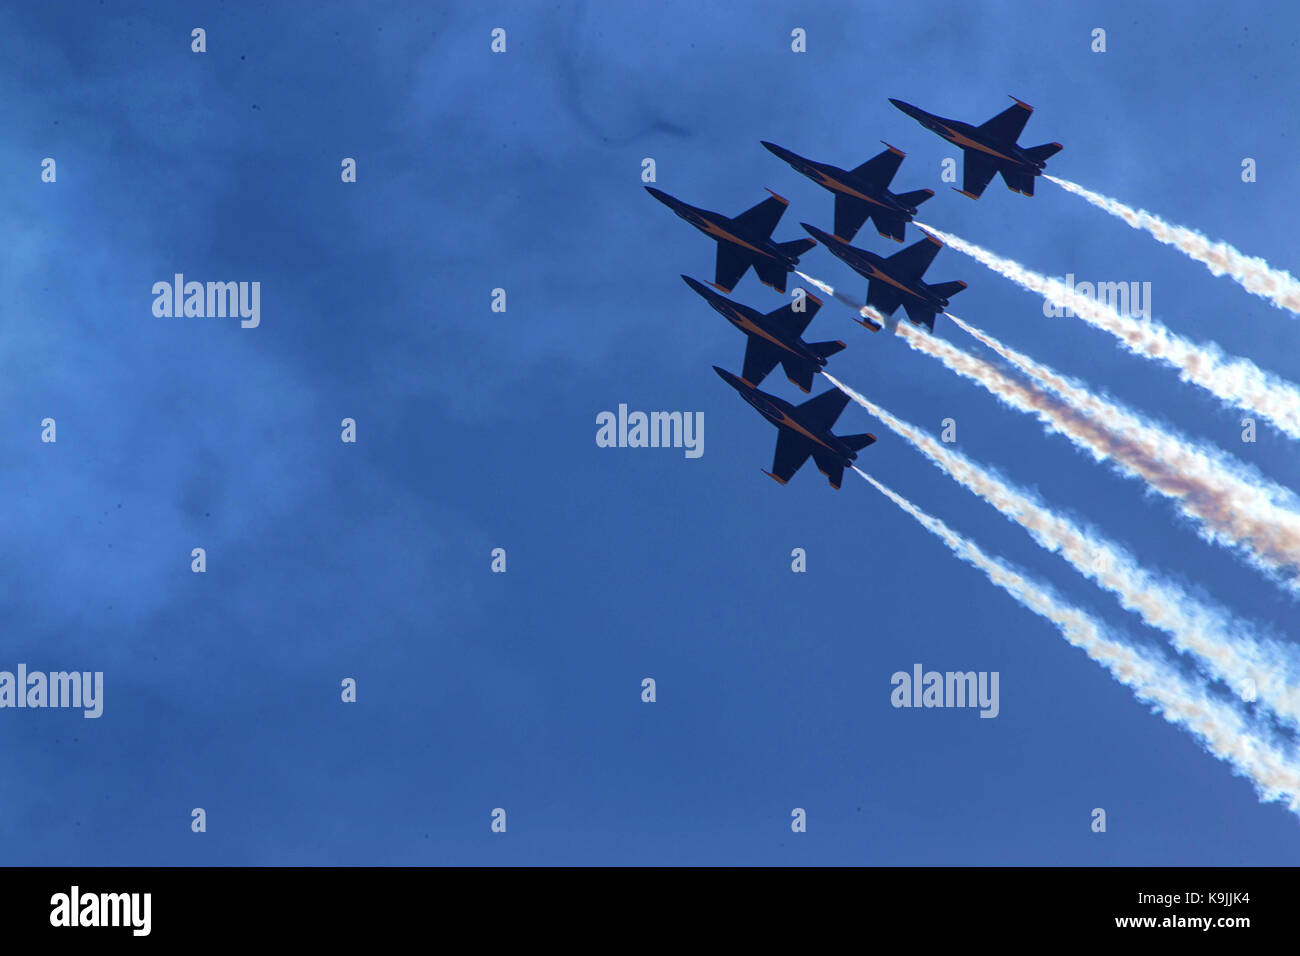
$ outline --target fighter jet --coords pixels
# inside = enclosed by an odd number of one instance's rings
[[[925,238],[887,258],[853,246],[804,222],[803,227],[830,251],[869,281],[867,304],[889,317],[902,305],[911,321],[933,331],[935,317],[947,308],[949,298],[967,287],[966,282],[958,281],[929,284],[921,279],[942,246],[941,242],[927,233]],[[880,331],[880,326],[867,320],[859,321],[873,331]]]
[[[770,142],[762,141],[762,145],[801,173],[835,194],[834,207],[834,234],[845,241],[851,241],[865,222],[870,217],[880,235],[902,243],[905,236],[905,223],[911,221],[917,212],[917,206],[934,195],[933,190],[923,189],[895,195],[888,189],[904,157],[904,153],[886,143],[887,149],[850,171],[808,159]]]
[[[1055,142],[1032,147],[1019,147],[1017,142],[1034,108],[1011,96],[1016,104],[979,126],[937,116],[897,99],[889,99],[892,104],[928,129],[961,148],[964,153],[964,171],[963,188],[957,191],[973,199],[978,199],[996,173],[1000,173],[1011,191],[1033,197],[1035,178],[1044,172],[1047,160],[1063,148],[1061,144]]]
[[[799,263],[798,257],[816,245],[815,241],[803,239],[782,243],[773,242],[770,236],[784,213],[789,201],[768,190],[772,197],[733,218],[687,204],[653,187],[646,186],[647,191],[701,231],[715,239],[718,245],[715,278],[716,285],[725,292],[730,292],[752,264],[761,282],[782,293],[786,292],[786,277]]]
[[[835,436],[830,430],[848,403],[850,397],[835,387],[797,406],[762,391],[715,365],[714,371],[779,430],[772,471],[763,471],[784,486],[810,456],[833,488],[840,489],[844,468],[857,458],[857,452],[875,442],[875,435]]]
[[[714,292],[693,278],[683,275],[683,280],[725,318],[748,337],[741,378],[749,386],[757,386],[780,363],[790,382],[806,393],[811,392],[813,377],[827,363],[825,359],[847,347],[843,341],[805,343],[800,336],[821,307],[822,302],[812,295],[805,295],[803,311],[795,311],[795,303],[790,303],[777,310],[764,314]]]

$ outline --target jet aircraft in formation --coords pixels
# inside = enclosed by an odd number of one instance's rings
[[[855,247],[806,223],[801,225],[831,252],[868,280],[867,303],[888,318],[902,305],[912,323],[924,326],[932,333],[936,316],[947,309],[949,298],[968,286],[960,280],[930,284],[923,281],[922,277],[942,247],[942,242],[930,235],[886,258],[864,249]],[[877,332],[879,327],[865,319],[862,323]]]
[[[963,188],[957,191],[973,199],[979,199],[996,172],[1001,174],[1006,184],[1012,191],[1028,196],[1034,196],[1034,179],[1045,171],[1046,160],[1064,148],[1055,142],[1032,147],[1019,147],[1017,142],[1034,108],[1011,96],[1015,104],[979,126],[934,115],[898,99],[889,99],[893,105],[928,129],[961,148],[964,154]]]
[[[685,282],[725,318],[748,337],[742,368],[742,381],[751,386],[758,386],[777,364],[781,365],[790,381],[807,394],[812,390],[813,376],[827,363],[825,359],[847,347],[843,341],[805,343],[800,336],[820,309],[822,302],[808,293],[804,296],[802,312],[792,302],[766,315],[714,292],[698,281],[682,275]]]
[[[888,144],[886,150],[850,171],[808,159],[767,141],[762,141],[762,145],[802,174],[834,193],[834,235],[846,241],[851,241],[867,219],[871,218],[881,236],[903,243],[905,223],[912,221],[920,204],[935,195],[933,190],[923,189],[895,195],[888,188],[897,173],[905,154]]]
[[[786,484],[810,456],[833,488],[840,489],[844,467],[856,460],[858,451],[877,441],[872,434],[837,436],[831,433],[831,429],[848,403],[850,397],[838,388],[833,388],[797,406],[753,387],[729,372],[714,365],[714,371],[751,405],[778,428],[778,438],[771,472],[764,472],[782,484]]]
[[[648,185],[649,193],[718,243],[713,289],[687,275],[681,278],[747,338],[741,378],[714,365],[715,372],[779,430],[772,470],[764,472],[784,485],[810,457],[835,489],[840,487],[843,471],[876,437],[870,434],[836,436],[831,430],[850,399],[836,387],[795,406],[756,387],[780,364],[790,382],[806,393],[811,392],[815,374],[826,366],[828,358],[846,347],[842,341],[806,343],[801,336],[821,308],[821,301],[809,294],[766,314],[726,297],[752,266],[760,281],[782,293],[801,256],[819,243],[868,280],[867,304],[889,318],[901,305],[911,322],[933,332],[935,319],[967,284],[958,280],[930,284],[922,279],[943,244],[930,234],[888,257],[849,244],[869,218],[881,236],[903,243],[906,224],[914,221],[918,206],[935,195],[929,188],[896,194],[889,189],[905,155],[892,146],[851,170],[809,159],[766,140],[762,145],[797,171],[834,193],[834,235],[806,223],[800,223],[813,238],[778,242],[771,237],[789,202],[775,194],[734,218],[691,205]],[[1016,144],[1033,109],[1020,101],[980,126],[940,117],[893,98],[891,104],[964,151],[963,194],[978,200],[995,174],[1001,174],[1010,189],[1032,197],[1035,177],[1043,174],[1047,160],[1062,148],[1058,142],[1025,148]],[[882,327],[868,319],[860,323],[876,332]]]
[[[786,292],[786,277],[797,266],[800,256],[817,244],[813,240],[801,239],[783,243],[773,242],[771,235],[788,205],[788,201],[772,192],[770,198],[733,218],[688,204],[656,188],[647,186],[648,192],[698,229],[717,241],[715,284],[725,292],[730,292],[752,265],[761,282],[782,293]]]

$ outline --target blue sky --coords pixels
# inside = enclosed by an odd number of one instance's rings
[[[105,713],[0,710],[0,839],[12,864],[1287,864],[1300,854],[1298,819],[1255,792],[852,474],[837,493],[809,466],[784,489],[765,477],[776,433],[709,370],[739,367],[744,341],[677,278],[712,278],[713,245],[643,193],[641,159],[656,159],[658,187],[707,208],[739,213],[774,189],[792,200],[776,238],[798,239],[800,219],[829,227],[832,198],[758,146],[762,139],[850,168],[892,143],[908,153],[894,187],[936,189],[923,219],[1052,275],[1152,282],[1154,314],[1176,330],[1300,379],[1297,320],[1045,182],[1029,200],[993,184],[976,204],[938,180],[950,147],[889,106],[888,96],[979,123],[1019,97],[1037,107],[1022,141],[1065,143],[1050,170],[1294,269],[1296,11],[1277,3],[1230,21],[1178,4],[1091,3],[1087,12],[1021,4],[384,4],[68,4],[0,12],[4,258],[0,327],[4,668],[103,670]],[[1297,605],[1232,555],[1203,543],[1171,507],[902,344],[864,332],[828,302],[807,336],[850,343],[829,367],[843,381],[927,430],[956,418],[960,450],[1129,546],[1143,561],[1278,635],[1293,636]],[[1040,300],[947,249],[930,276],[968,281],[957,313],[1039,359],[1293,485],[1300,453],[1268,426],[1244,446],[1237,415],[1076,320],[1044,317]],[[838,430],[879,434],[858,464],[1136,641],[1160,639],[853,405]],[[261,281],[261,324],[153,317],[151,286],[178,271],[193,279]],[[1002,712],[892,709],[890,675],[918,663],[937,670],[999,671]],[[597,448],[595,415],[618,406],[704,412],[706,452]],[[866,284],[821,249],[807,269],[857,297]],[[784,300],[749,274],[733,297],[768,311]],[[792,401],[799,396],[777,373],[763,386]],[[342,157],[357,158],[358,183],[340,183]],[[357,704],[339,702],[342,678],[358,680]],[[207,549],[208,572],[190,573],[191,548]],[[57,444],[38,441],[44,417],[57,419]],[[790,832],[793,807],[808,810],[808,833]],[[189,51],[193,27],[207,29],[207,54]],[[357,444],[339,442],[343,417],[357,420]],[[790,572],[792,548],[807,549],[808,573]],[[1108,833],[1091,833],[1089,812],[1107,809]],[[1089,51],[1092,28],[1107,29],[1107,53]],[[508,812],[507,834],[489,832],[494,807]],[[39,181],[45,156],[57,159],[58,183]],[[494,27],[507,29],[507,53],[489,52]],[[208,811],[208,832],[190,832],[193,807]],[[508,573],[490,573],[495,547],[507,549]],[[657,703],[639,700],[645,676],[658,681]],[[790,52],[793,28],[807,30],[807,53]],[[1240,180],[1245,156],[1258,160],[1258,182]],[[489,309],[495,287],[507,289],[507,312]],[[868,227],[860,243],[891,253]]]

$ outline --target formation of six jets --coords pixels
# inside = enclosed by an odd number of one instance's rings
[[[943,244],[930,234],[887,258],[850,244],[869,218],[882,237],[903,243],[906,223],[914,221],[918,206],[935,195],[929,188],[896,194],[889,189],[905,155],[893,145],[850,171],[809,159],[765,140],[762,145],[797,171],[834,193],[834,234],[800,223],[813,238],[776,242],[772,237],[789,203],[776,193],[734,218],[688,204],[652,186],[647,191],[718,244],[713,288],[729,294],[752,266],[760,281],[784,295],[789,274],[799,266],[800,257],[820,243],[868,281],[867,304],[888,319],[901,307],[911,322],[933,332],[935,318],[947,309],[951,297],[967,287],[964,281],[928,283],[922,279]],[[807,343],[801,337],[822,304],[808,293],[797,310],[793,302],[766,315],[717,293],[693,278],[682,276],[686,283],[748,338],[740,378],[714,365],[716,373],[779,430],[772,470],[763,472],[784,485],[810,457],[834,489],[840,487],[844,468],[857,459],[857,452],[876,441],[872,434],[837,436],[831,430],[850,399],[837,387],[795,406],[757,387],[779,363],[792,383],[808,394],[815,374],[827,365],[827,359],[847,346],[841,341]],[[964,151],[963,195],[977,200],[998,172],[1012,191],[1032,197],[1035,178],[1045,172],[1046,160],[1062,148],[1058,142],[1025,148],[1016,144],[1033,109],[1020,101],[979,126],[940,117],[893,98],[891,104]],[[860,323],[875,332],[882,327],[865,318]]]

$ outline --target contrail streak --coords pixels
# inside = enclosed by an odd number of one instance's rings
[[[976,568],[1024,607],[1052,622],[1070,644],[1079,648],[1173,724],[1179,725],[1197,737],[1204,749],[1253,782],[1262,802],[1282,801],[1292,811],[1300,814],[1300,775],[1292,756],[1249,726],[1239,710],[1211,696],[1205,688],[1193,684],[1166,663],[1126,643],[1107,637],[1100,623],[1080,609],[1063,603],[1045,588],[983,552],[976,545],[854,465],[856,472],[943,542],[957,557]]]
[[[1264,259],[1244,254],[1225,242],[1215,242],[1196,231],[1169,223],[1157,216],[1144,210],[1136,210],[1117,200],[1101,195],[1075,183],[1044,174],[1044,178],[1128,223],[1132,227],[1146,232],[1164,244],[1171,245],[1203,264],[1216,276],[1228,275],[1251,293],[1266,299],[1278,307],[1300,315],[1300,281],[1284,270],[1274,269]]]
[[[796,269],[795,273],[813,285],[820,291],[859,313],[859,322],[873,332],[878,332],[883,327],[893,330],[897,321],[883,315],[869,305],[863,304],[844,294],[838,292],[828,283],[806,274]]]
[[[1226,355],[1216,344],[1199,345],[1172,332],[1160,322],[1149,319],[1138,320],[1120,313],[1111,305],[1067,287],[1063,282],[1043,275],[956,236],[925,226],[935,237],[1023,287],[1072,312],[1092,326],[1114,335],[1130,353],[1164,363],[1178,371],[1180,379],[1205,389],[1225,405],[1261,415],[1292,439],[1300,440],[1300,388],[1259,368],[1250,360]]]
[[[1294,591],[1300,589],[1300,578],[1294,575],[1300,567],[1300,509],[1291,490],[1270,482],[1211,447],[1199,446],[1144,419],[1112,401],[1098,397],[1077,382],[1015,350],[950,313],[944,313],[953,322],[1061,399],[1074,411],[1081,413],[1130,448],[1129,467],[1159,492],[1175,495],[1180,487],[1185,488],[1184,509],[1219,534],[1209,537],[1221,544],[1235,544],[1248,550],[1256,567],[1267,572],[1292,572],[1286,586]]]
[[[1223,611],[1205,605],[1176,584],[1152,575],[1121,547],[1044,506],[1026,492],[1012,486],[908,422],[902,420],[822,370],[829,381],[910,443],[943,471],[1025,529],[1038,544],[1068,561],[1077,571],[1117,597],[1123,607],[1139,616],[1145,623],[1168,634],[1175,648],[1196,658],[1209,676],[1222,680],[1244,699],[1260,698],[1281,718],[1300,728],[1300,688],[1292,682],[1296,661],[1282,644],[1256,641],[1245,623],[1233,620]]]
[[[912,348],[938,360],[950,370],[982,386],[1009,407],[1034,415],[1050,431],[1060,433],[1099,462],[1109,460],[1120,473],[1143,480],[1148,486],[1173,500],[1183,514],[1199,524],[1201,537],[1217,545],[1239,549],[1254,567],[1273,578],[1290,573],[1285,586],[1300,593],[1300,513],[1292,493],[1228,458],[1217,449],[1202,447],[1140,420],[1136,415],[1094,396],[1041,365],[1032,366],[1063,386],[1077,403],[1077,407],[1037,386],[1011,377],[986,362],[937,337],[917,331],[905,322],[898,322],[894,331]],[[856,310],[866,308],[845,295],[834,296]]]

